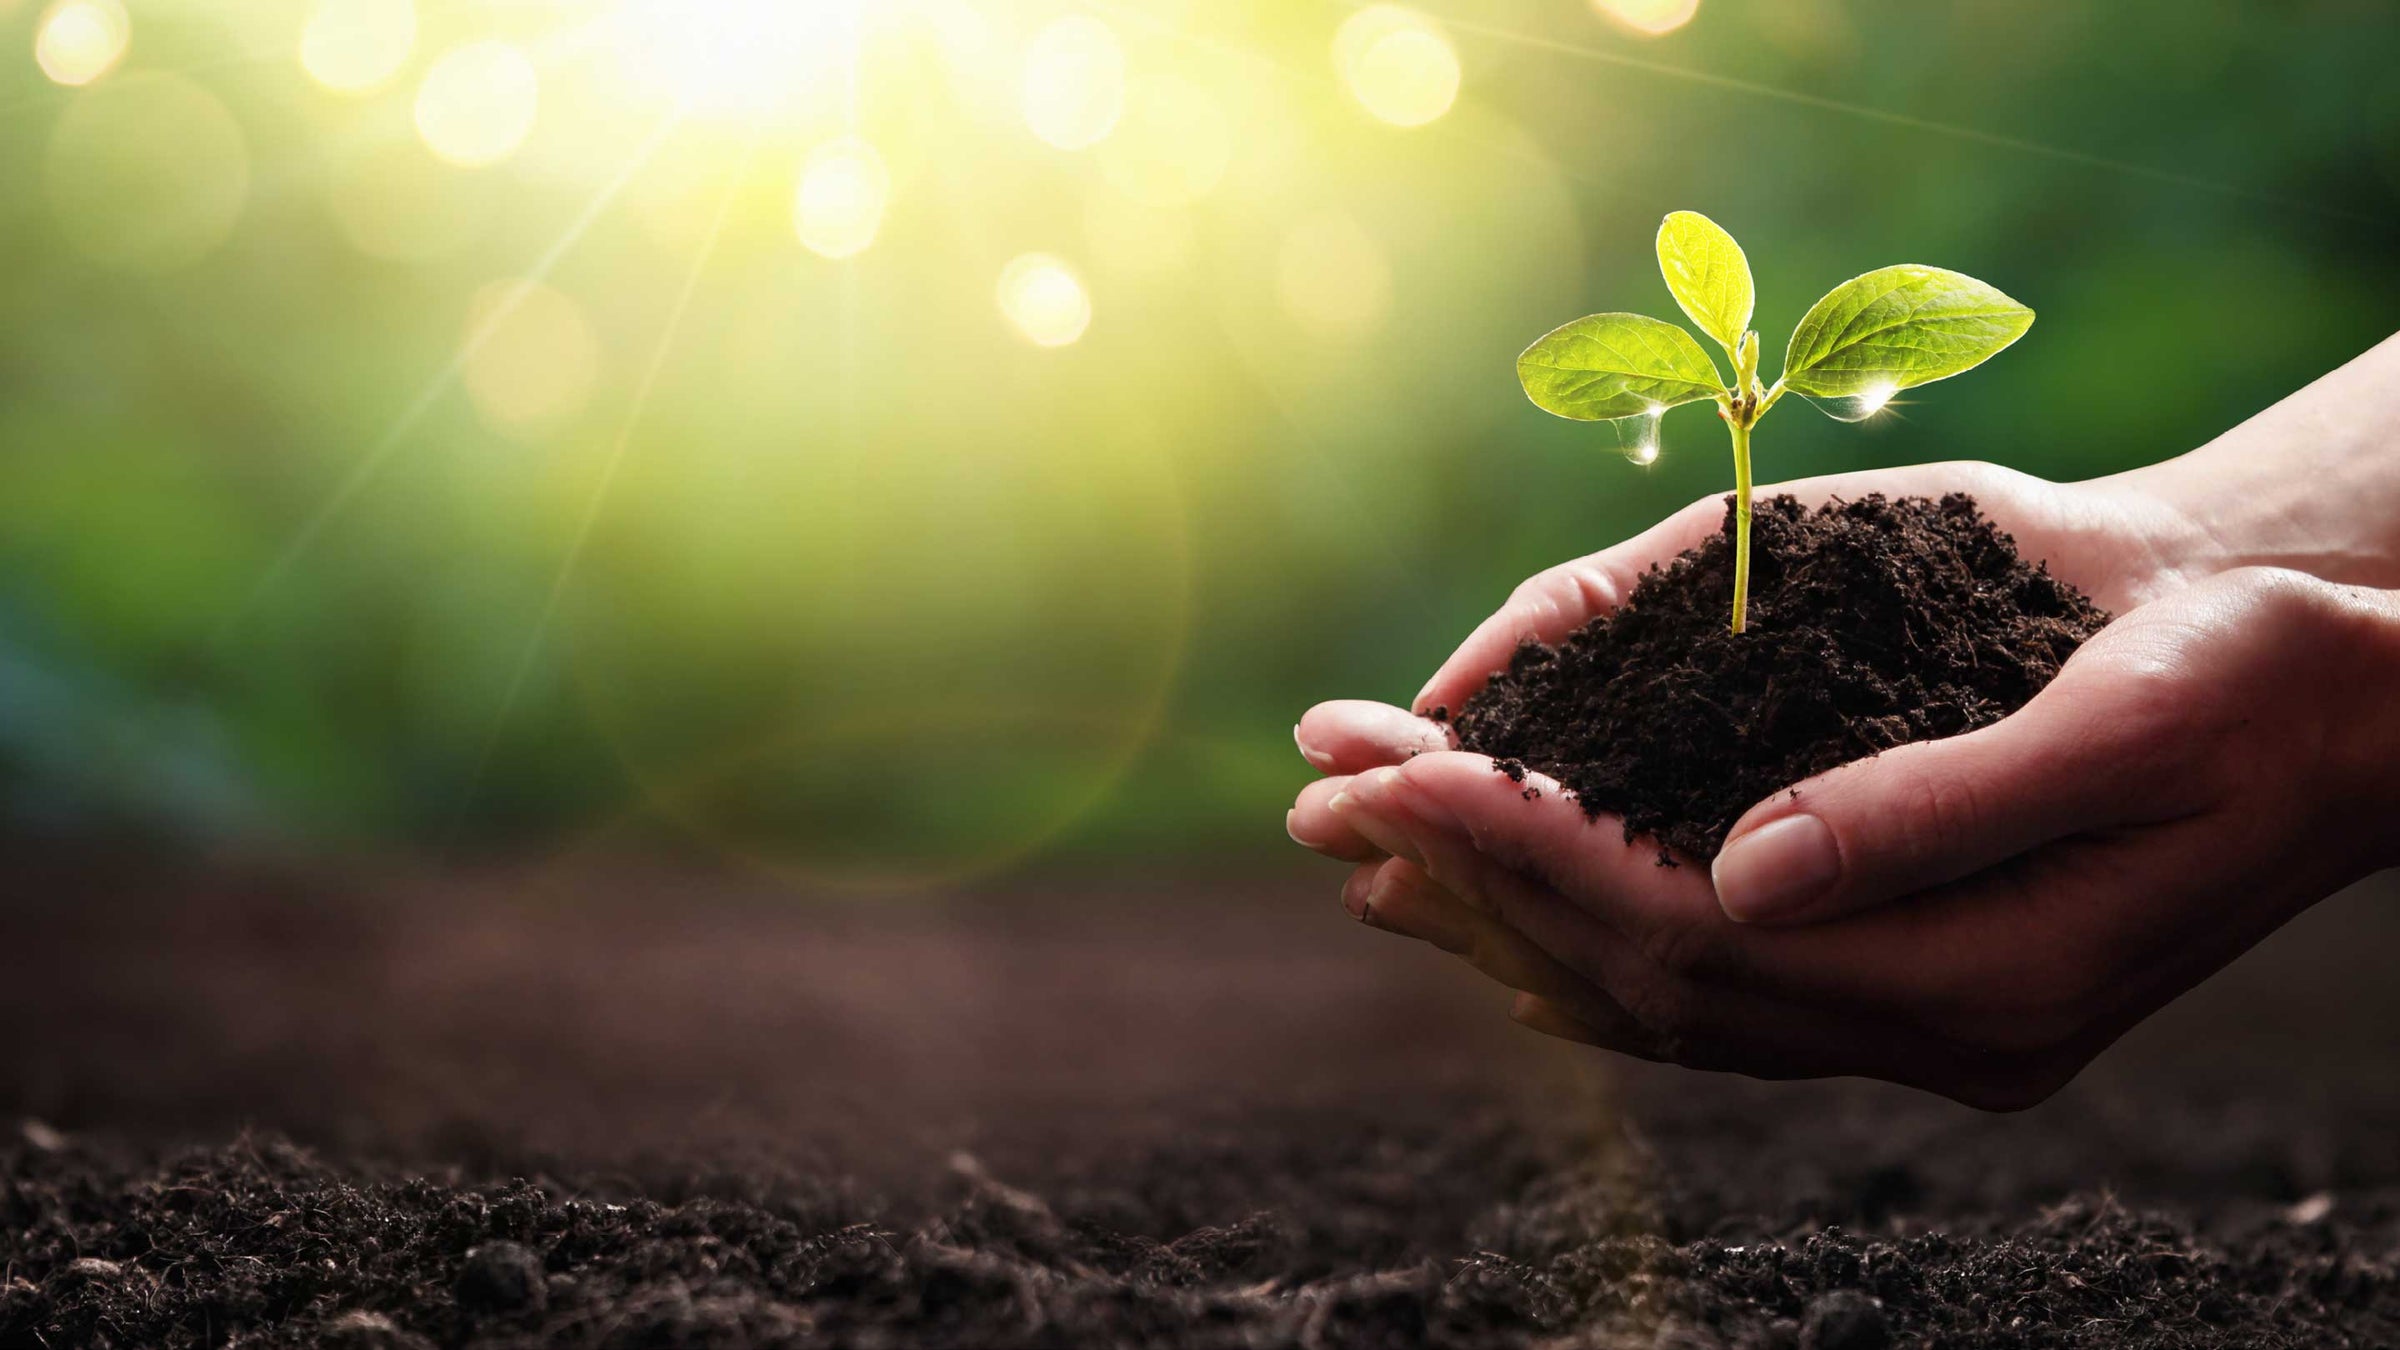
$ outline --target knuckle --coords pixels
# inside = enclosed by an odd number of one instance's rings
[[[1509,608],[1532,614],[1556,610],[1561,594],[1571,586],[1571,570],[1576,564],[1560,564],[1537,573],[1520,583],[1510,594]]]
[[[1962,840],[1973,838],[1986,812],[1980,787],[1971,779],[1962,775],[1920,771],[1908,775],[1890,819],[1904,852],[1919,856],[1939,852]]]

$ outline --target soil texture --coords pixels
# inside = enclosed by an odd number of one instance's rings
[[[0,905],[0,1348],[71,1347],[1455,1347],[1743,1348],[2373,1346],[2400,1344],[2400,1001],[2387,967],[2400,933],[2400,887],[2333,900],[2125,1041],[2051,1104],[1993,1117],[1878,1084],[1759,1084],[1622,1062],[1510,1027],[1502,994],[1429,948],[1371,940],[1340,915],[1331,877],[1065,885],[902,902],[801,902],[736,877],[613,865],[580,882],[55,881]]]
[[[1560,781],[1592,816],[1621,817],[1628,839],[1650,836],[1672,853],[1712,859],[1738,817],[1767,796],[1831,768],[1908,742],[1953,736],[1994,722],[2027,703],[2110,617],[2072,587],[2019,555],[2012,539],[1981,515],[1972,499],[1955,493],[1941,499],[1866,497],[1809,510],[1787,495],[1756,503],[1747,632],[1729,631],[1734,543],[1731,499],[1723,531],[1641,580],[1621,608],[1586,625],[1555,648],[1530,643],[1452,718],[1462,746],[1497,758],[1514,777],[1530,766]]]

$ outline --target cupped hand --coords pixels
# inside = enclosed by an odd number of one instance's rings
[[[2166,563],[2168,530],[2104,489],[2062,488],[1979,466],[1938,466],[1797,484],[1811,496],[1971,490],[2029,554],[2124,613],[2020,713],[1970,735],[1898,748],[1775,795],[1738,823],[1713,871],[1669,866],[1537,775],[1513,784],[1484,757],[1452,751],[1439,724],[1372,704],[1324,705],[1301,724],[1302,749],[1329,778],[1304,790],[1289,823],[1295,839],[1359,864],[1344,899],[1366,922],[1441,944],[1519,992],[1515,1016],[1537,1028],[1646,1057],[1775,1077],[1859,1074],[1904,1082],[1989,1108],[2024,1106],[2047,1095],[2126,1029],[2315,899],[2380,863],[2390,808],[2373,787],[2400,735],[2352,694],[2400,675],[2400,626],[2387,597],[2257,568],[2196,580]],[[1705,502],[1627,545],[1534,578],[1436,676],[1418,706],[1462,700],[1526,636],[1552,642],[1620,600],[1640,572],[1714,528]]]

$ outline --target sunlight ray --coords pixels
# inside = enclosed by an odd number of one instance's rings
[[[535,283],[543,282],[632,182],[684,119],[680,111],[667,115],[634,152],[622,169],[600,189],[501,303],[496,304],[458,350],[330,492],[217,629],[213,642],[220,645],[228,641],[263,599],[314,545],[333,521],[354,502],[435,405],[452,390],[470,360],[510,318]]]
[[[460,797],[449,832],[449,844],[454,846],[512,719],[616,481],[630,453],[631,444],[667,364],[702,279],[720,243],[736,203],[748,179],[762,135],[756,124],[666,319],[633,394],[632,401],[583,508],[542,607],[528,633],[490,727]]]

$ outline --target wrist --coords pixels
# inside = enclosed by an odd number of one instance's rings
[[[2400,443],[2400,337],[2394,337],[2203,447],[2177,458],[2086,485],[2099,492],[2135,502],[2154,524],[2152,543],[2162,580],[2186,583],[2240,567],[2280,567],[2342,584],[2400,588],[2400,470],[2391,451]]]

